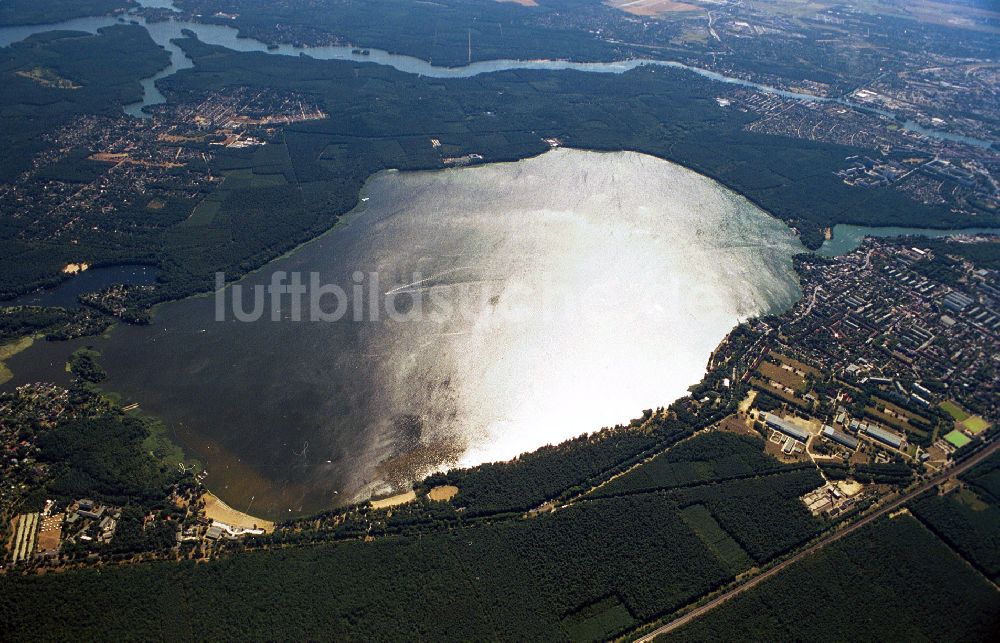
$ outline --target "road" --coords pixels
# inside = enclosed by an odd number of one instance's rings
[[[985,459],[1000,447],[1000,440],[991,444],[972,457],[867,515],[856,522],[823,538],[812,545],[763,573],[748,580],[678,618],[660,627],[636,640],[644,643],[671,632],[697,619],[717,607],[776,575],[790,566],[832,543],[837,541],[857,531],[882,516],[898,509],[918,496],[949,478],[962,473]]]
[[[809,315],[815,305],[817,297],[818,292],[822,290],[821,286],[817,285],[814,289],[811,296],[810,300],[806,308],[796,319],[801,319]]]

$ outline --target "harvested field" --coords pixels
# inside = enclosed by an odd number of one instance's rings
[[[610,0],[607,4],[612,7],[633,15],[658,17],[673,13],[690,12],[703,12],[702,8],[692,4],[670,0]]]

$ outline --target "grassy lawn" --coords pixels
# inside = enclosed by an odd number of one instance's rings
[[[940,408],[953,418],[957,422],[961,422],[969,418],[969,414],[954,402],[950,400],[940,403]]]

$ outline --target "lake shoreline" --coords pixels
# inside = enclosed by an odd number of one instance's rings
[[[404,197],[392,190],[393,196],[383,195],[379,204],[380,196],[372,193],[372,183],[379,184],[378,190],[384,189],[386,185],[400,186],[411,185],[422,185],[427,182],[432,185],[445,184],[459,180],[463,183],[471,182],[475,183],[493,176],[504,176],[533,171],[523,168],[555,168],[546,171],[554,171],[566,167],[562,160],[571,161],[575,163],[585,162],[599,167],[623,159],[632,159],[636,162],[640,161],[651,168],[670,167],[673,175],[698,185],[712,185],[713,194],[718,194],[718,198],[727,203],[742,204],[737,206],[760,213],[754,216],[764,217],[768,225],[785,231],[789,240],[794,239],[791,232],[784,223],[772,216],[764,213],[746,198],[703,175],[683,166],[648,155],[631,152],[588,151],[573,149],[563,149],[548,153],[554,155],[546,161],[541,154],[525,160],[486,164],[463,168],[399,172],[392,170],[381,171],[369,177],[363,189],[359,193],[359,209],[354,209],[344,216],[328,230],[298,246],[297,249],[283,253],[282,259],[273,260],[242,278],[242,285],[266,282],[269,276],[267,273],[276,270],[315,270],[317,266],[310,267],[310,257],[319,254],[334,253],[330,256],[343,255],[343,249],[335,251],[330,249],[341,247],[337,244],[348,243],[351,238],[368,239],[370,226],[374,225],[381,215],[376,214],[384,211],[386,198],[394,203],[409,202],[409,197]],[[245,325],[236,324],[232,329],[210,324],[210,320],[198,321],[204,314],[197,315],[191,320],[193,313],[181,314],[175,306],[180,305],[186,310],[211,310],[214,303],[203,294],[172,302],[170,307],[158,306],[151,330],[121,326],[115,329],[114,335],[120,335],[124,333],[125,337],[111,343],[120,347],[113,351],[105,350],[102,362],[109,372],[109,379],[105,384],[108,389],[121,392],[127,399],[140,401],[146,411],[163,419],[174,429],[177,418],[165,417],[157,411],[157,404],[141,395],[137,395],[139,387],[131,382],[132,378],[118,373],[115,363],[124,363],[128,361],[127,356],[144,349],[140,347],[134,348],[130,353],[122,352],[121,346],[143,337],[150,338],[142,341],[152,341],[154,337],[157,343],[148,345],[149,349],[158,351],[167,350],[159,347],[163,340],[174,346],[177,341],[170,338],[183,336],[187,338],[182,344],[177,344],[176,349],[184,351],[189,350],[188,343],[192,342],[196,345],[203,341],[237,345],[241,347],[240,360],[249,359],[255,363],[259,360],[257,356],[272,351],[290,350],[295,352],[294,344],[289,344],[292,336],[285,340],[275,341],[269,339],[258,348],[255,342],[261,341],[245,334]],[[282,448],[289,450],[291,461],[298,461],[291,455],[291,451],[304,453],[312,464],[303,463],[303,472],[311,469],[337,466],[338,459],[334,456],[332,465],[323,465],[324,457],[312,454],[323,447],[323,443],[318,441],[314,436],[302,431],[303,423],[296,421],[286,426],[295,427],[289,432],[290,436],[296,435],[301,437],[289,437],[287,445]],[[241,443],[230,440],[229,444],[220,446],[228,451],[225,460],[229,465],[219,466],[205,461],[206,453],[192,453],[192,456],[204,462],[212,474],[208,482],[211,489],[217,493],[227,484],[227,475],[230,479],[232,474],[226,473],[225,466],[235,467],[241,455],[240,449],[246,449]],[[572,435],[597,429],[603,426],[611,426],[618,422],[627,420],[629,416],[651,404],[668,403],[674,396],[658,397],[656,401],[624,407],[621,413],[590,421],[582,421],[574,423],[567,420],[567,430],[572,429]],[[205,360],[207,356],[199,353],[197,358],[192,354],[192,360],[174,355],[172,349],[164,353],[156,353],[162,357],[154,358],[164,369],[177,370],[170,367],[170,363],[176,362],[181,370],[177,372],[176,378],[185,379],[190,376],[185,374],[184,365],[199,364],[198,368],[211,372],[216,359]],[[677,385],[677,394],[683,395],[691,384],[697,381],[704,370],[706,355],[697,357],[697,374]],[[295,342],[325,342],[318,337],[312,340],[308,339],[314,331],[306,324],[287,331],[295,334]],[[357,499],[355,487],[337,485],[340,493],[336,505]],[[390,449],[374,459],[371,466],[377,461],[402,462],[403,453],[395,453]],[[744,318],[742,313],[739,319],[735,318],[719,330],[719,337],[713,336],[708,351],[715,347],[723,335],[731,330],[733,324]],[[185,435],[194,429],[193,421],[200,424],[209,420],[196,420],[199,416],[195,414],[184,419]],[[242,506],[250,495],[249,491],[246,496],[237,496],[222,495],[233,506]],[[451,266],[432,267],[428,265],[423,267],[424,274],[446,274]],[[372,491],[386,492],[382,485],[377,484],[377,478],[369,481],[364,487]],[[497,457],[482,455],[482,461],[491,461],[513,457],[516,453],[504,453]],[[365,225],[356,228],[352,224],[364,215],[375,216],[375,220],[367,220]],[[427,339],[400,340],[406,346],[419,347]],[[265,383],[271,382],[272,378],[287,379],[297,379],[296,375],[289,373],[283,376],[269,375]],[[125,390],[118,388],[120,376],[124,378],[134,390]],[[515,184],[504,181],[496,185],[493,189],[512,189]],[[254,505],[263,507],[261,492],[254,486],[257,499]],[[244,422],[230,418],[223,421],[220,417],[220,422],[242,426]],[[526,444],[524,450],[518,450],[517,453],[529,452],[537,448],[537,444]],[[162,396],[162,385],[151,385],[148,390],[158,391],[157,396]],[[365,368],[366,362],[351,362],[350,368]],[[351,263],[352,259],[344,259],[352,270],[365,267]],[[436,235],[425,236],[421,234],[408,238],[430,240]],[[738,251],[725,244],[720,250],[729,253]],[[797,283],[789,257],[788,264],[791,278]],[[276,516],[278,512],[262,509],[265,516]],[[559,441],[573,436],[560,434],[552,440]],[[305,398],[298,406],[312,404],[312,398]],[[210,338],[223,332],[228,337],[215,340]],[[205,392],[199,388],[197,393],[193,389],[191,395],[204,396]],[[174,404],[164,401],[160,403],[167,409],[173,408]],[[227,395],[210,395],[214,400],[225,399]],[[773,244],[785,243],[777,237],[770,238]],[[262,362],[261,367],[253,367],[258,372],[263,368],[272,369],[274,365],[265,367]],[[238,337],[228,338],[230,332],[242,333]],[[177,435],[176,431],[171,431],[183,443],[190,442]],[[483,203],[493,203],[489,197],[483,197]],[[248,461],[246,454],[242,453],[242,460],[245,465]],[[294,352],[288,356],[293,361],[297,359]],[[457,462],[458,465],[469,466],[470,462]],[[226,290],[230,290],[235,281],[226,285]],[[363,251],[358,257],[368,256],[368,251]],[[233,480],[229,480],[230,490],[234,489]],[[362,200],[367,196],[371,197],[370,203]],[[305,339],[298,338],[301,333],[306,333]],[[447,335],[447,328],[442,328],[441,333]],[[327,399],[325,394],[316,401]],[[434,192],[436,188],[431,187],[427,192]],[[480,278],[469,276],[474,282]],[[376,213],[371,212],[371,207],[376,207]],[[386,274],[397,274],[390,269]],[[298,483],[289,486],[289,494],[294,486]],[[428,251],[436,257],[437,251]],[[678,370],[676,374],[680,376],[684,371]],[[257,430],[251,427],[239,430]],[[306,394],[300,390],[295,395]],[[787,302],[793,304],[796,297]],[[396,256],[392,252],[385,256]],[[391,287],[392,283],[387,283],[386,288]],[[255,378],[254,387],[259,386]],[[210,377],[205,384],[214,380]],[[379,227],[379,235],[384,234]],[[576,261],[566,265],[576,265]],[[409,283],[406,279],[399,283]],[[254,423],[263,421],[258,418]],[[425,435],[425,439],[434,440]],[[302,493],[301,489],[293,493]],[[337,414],[332,410],[327,413]],[[555,221],[563,221],[559,217]],[[335,232],[343,233],[335,236]],[[392,444],[391,439],[387,444]],[[737,244],[737,248],[743,244]]]
[[[471,172],[495,170],[499,167],[512,167],[538,159],[553,150],[545,150],[537,155],[518,160],[479,164],[462,168],[442,168],[407,171],[402,173],[398,170],[390,169],[380,171],[369,176],[358,193],[354,207],[340,217],[327,229],[273,258],[259,267],[229,279],[222,290],[228,289],[235,284],[261,274],[281,261],[292,258],[315,244],[321,243],[335,232],[343,231],[367,211],[366,196],[369,192],[372,184],[395,174],[402,174],[409,178],[433,177],[443,172]],[[712,177],[670,160],[631,151],[590,150],[575,148],[560,148],[562,153],[594,155],[598,158],[626,154],[640,155],[676,166],[686,173],[712,181],[733,198],[745,201],[764,213],[775,222],[785,225],[783,221],[762,209],[749,198],[718,182]],[[162,302],[153,307],[154,325],[159,312],[168,304],[173,305],[190,300],[199,300],[217,295],[219,291],[215,290],[193,294],[183,298]],[[184,442],[171,424],[170,429],[171,440],[180,445]],[[112,331],[118,333],[122,331],[122,327],[117,323]],[[87,342],[86,337],[73,343]],[[117,389],[109,388],[109,392],[118,393]],[[16,370],[13,377],[18,378]],[[834,239],[838,238],[834,231]]]

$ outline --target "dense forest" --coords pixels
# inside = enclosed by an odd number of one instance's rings
[[[173,100],[185,101],[223,87],[270,87],[315,97],[330,118],[285,126],[280,147],[263,160],[259,151],[227,155],[217,161],[218,170],[249,169],[255,174],[280,172],[291,179],[289,185],[265,187],[225,200],[213,225],[190,229],[178,227],[166,232],[162,262],[167,278],[166,292],[206,288],[205,276],[216,270],[240,273],[326,228],[356,203],[357,193],[369,175],[383,169],[419,170],[441,167],[441,156],[482,155],[487,162],[514,160],[546,151],[542,138],[555,137],[568,146],[597,150],[636,150],[678,162],[717,179],[796,227],[808,245],[819,246],[822,228],[838,221],[863,224],[960,225],[946,209],[920,205],[889,189],[857,190],[845,185],[832,173],[855,149],[746,132],[751,115],[717,107],[713,82],[680,70],[648,67],[618,75],[575,72],[512,71],[451,80],[421,78],[372,65],[289,59],[261,54],[237,54],[190,40],[180,42],[197,65],[160,83]],[[283,208],[282,226],[275,226],[270,213],[278,202]],[[442,141],[440,152],[428,144],[431,137]]]
[[[913,512],[926,526],[965,558],[986,576],[995,582],[1000,581],[1000,507],[985,502],[967,490],[942,496],[934,495],[923,496],[910,507]]]
[[[27,25],[52,23],[80,17],[100,15],[112,12],[116,10],[135,5],[134,0],[45,0],[41,2],[26,0],[9,0],[0,5],[0,26]]]
[[[720,432],[712,432],[684,442],[640,467],[593,491],[594,496],[612,496],[651,490],[681,487],[698,483],[708,478],[719,480],[750,477],[764,474],[790,470],[796,466],[784,465],[763,452],[763,443],[759,437]]]
[[[38,442],[40,449],[39,460],[52,465],[53,479],[45,491],[56,497],[69,500],[87,497],[119,504],[148,502],[161,499],[172,478],[161,462],[142,448],[150,432],[142,419],[113,412],[102,415],[60,422],[55,427],[41,433]]]
[[[508,462],[486,463],[470,469],[461,469],[434,475],[424,481],[423,485],[429,487],[441,484],[457,485],[461,491],[454,502],[472,515],[527,511],[554,497],[571,495],[587,488],[587,482],[598,475],[605,476],[617,469],[622,470],[640,460],[647,451],[664,448],[690,434],[692,427],[688,423],[657,419],[643,432],[621,427],[592,435],[584,435],[555,446],[548,446],[520,456]]]
[[[970,485],[981,495],[995,505],[1000,506],[1000,454],[994,454],[962,476],[963,481]]]
[[[180,0],[176,6],[210,17],[221,11],[239,16],[234,20],[218,17],[207,21],[236,25],[243,34],[269,42],[280,36],[298,42],[338,40],[365,47],[375,47],[418,57],[440,66],[460,66],[472,61],[518,58],[530,59],[565,58],[576,60],[612,60],[628,57],[631,48],[596,38],[586,30],[558,24],[560,14],[570,12],[580,21],[618,17],[617,12],[596,0],[552,0],[532,6],[486,0],[446,0],[435,2],[432,8],[404,0],[281,2],[262,0]]]
[[[920,239],[918,243],[920,247],[932,249],[937,255],[948,255],[960,257],[971,262],[978,268],[992,270],[1000,270],[1000,240],[994,238],[973,242],[950,241],[946,239]]]
[[[797,640],[822,641],[871,640],[989,640],[1000,627],[1000,593],[961,560],[914,519],[905,516],[882,520],[832,545],[746,593],[673,634],[675,641],[716,641],[731,638],[735,631],[743,641]]]
[[[970,58],[985,57],[996,47],[988,30],[959,29],[942,21],[919,21],[884,8],[844,12],[829,8],[834,19],[826,21],[798,17],[782,24],[784,29],[759,28],[752,37],[726,38],[725,55],[717,57],[716,40],[701,37],[707,17],[704,7],[678,2],[658,18],[632,15],[601,0],[547,0],[535,3],[497,2],[493,0],[438,0],[432,3],[391,0],[176,0],[177,7],[203,16],[206,21],[236,26],[242,34],[263,40],[309,44],[340,42],[415,56],[441,66],[462,66],[473,60],[522,59],[614,60],[652,57],[731,67],[739,71],[734,75],[829,83],[837,94],[846,94],[881,73],[900,71],[904,67],[897,52],[915,53],[933,51],[941,55]],[[844,30],[863,33],[870,46],[842,42]],[[754,22],[753,8],[748,19]]]
[[[201,637],[439,639],[443,637],[529,639],[605,638],[678,608],[746,571],[759,556],[775,555],[817,528],[796,496],[818,485],[816,472],[795,472],[716,485],[710,477],[680,493],[658,492],[584,501],[529,519],[444,522],[436,529],[374,539],[229,554],[205,564],[142,564],[41,576],[0,578],[0,626],[13,636],[41,628],[59,638],[196,636]]]
[[[450,504],[424,500],[386,512],[352,508],[333,531],[290,529],[276,536],[248,539],[249,551],[227,551],[211,561],[116,566],[37,576],[0,575],[0,629],[8,639],[39,635],[75,641],[111,638],[606,639],[675,610],[805,543],[829,525],[807,512],[799,497],[824,483],[814,466],[781,464],[762,453],[758,438],[722,433],[692,434],[734,410],[725,405],[694,418],[680,404],[664,415],[648,412],[631,425],[526,454],[514,460],[433,476],[421,488],[454,483],[461,490]],[[153,262],[163,269],[160,286],[138,303],[150,304],[211,288],[214,271],[243,274],[333,225],[357,200],[359,188],[374,171],[440,168],[443,155],[481,154],[487,162],[515,160],[546,151],[548,137],[591,150],[634,150],[670,159],[721,181],[797,228],[807,245],[819,246],[823,228],[834,223],[954,227],[963,221],[944,207],[921,206],[888,189],[855,190],[832,174],[857,149],[747,132],[752,115],[718,105],[713,82],[677,69],[645,67],[621,75],[517,70],[453,80],[416,77],[374,65],[232,53],[188,38],[180,42],[196,66],[161,83],[172,100],[191,103],[215,91],[269,87],[309,96],[331,116],[278,128],[261,148],[212,150],[211,171],[226,180],[183,201],[167,203],[159,215],[118,212],[131,237],[23,240],[27,223],[10,217],[0,222],[0,292],[53,282],[61,265],[84,255],[96,264],[127,261]],[[964,476],[974,493],[919,499],[910,517],[881,521],[815,556],[681,632],[682,639],[717,640],[737,632],[750,639],[985,638],[1000,625],[983,619],[1000,612],[996,592],[952,552],[995,580],[1000,472],[996,457]],[[51,133],[83,114],[117,115],[141,94],[138,81],[166,65],[166,56],[140,28],[117,25],[96,36],[51,32],[0,51],[0,141],[5,147],[0,182],[20,174]],[[37,427],[38,460],[49,477],[31,501],[90,497],[124,507],[111,551],[121,556],[172,545],[173,530],[143,524],[147,509],[160,503],[176,475],[153,455],[149,422],[106,407]],[[443,1],[440,17],[451,26],[432,39],[414,35],[399,44],[439,63],[461,62],[467,38],[475,37],[475,57],[494,57],[531,37],[535,57],[572,49],[581,57],[618,57],[621,49],[585,35],[516,19],[580,6],[564,0],[534,10],[476,0],[477,15],[508,23],[506,37],[464,11],[470,2]],[[351,5],[336,17],[319,9],[310,15],[317,28],[351,33],[363,23],[375,40],[400,32],[425,33],[401,0],[377,0],[386,20],[370,21],[371,6]],[[91,313],[20,308],[0,315],[0,337],[44,333],[71,323],[86,327]],[[830,478],[853,476],[864,482],[906,484],[913,476],[906,464],[825,467]],[[103,170],[78,149],[39,177],[71,183],[92,182]],[[114,1],[53,2],[36,15],[19,11],[19,21],[46,20],[113,8]],[[75,352],[69,367],[78,378],[94,383],[105,377],[92,350]],[[285,4],[260,1],[242,29],[281,22]],[[18,73],[39,68],[77,86],[71,91],[54,89]],[[947,254],[990,258],[995,249],[946,245]],[[186,219],[197,202],[210,204],[212,217]],[[625,470],[626,474],[582,497],[594,482]],[[929,267],[947,277],[952,260],[942,259]],[[865,600],[845,606],[843,597],[861,595]],[[995,213],[976,223],[997,224]],[[580,10],[606,11],[594,2]],[[72,395],[93,393],[83,384]],[[770,71],[790,72],[777,61]]]
[[[0,164],[0,181],[8,182],[27,167],[33,154],[46,146],[43,135],[51,133],[77,116],[84,114],[119,114],[123,105],[142,99],[142,90],[139,80],[151,75],[169,64],[169,54],[155,44],[144,28],[128,25],[115,25],[104,29],[96,36],[79,32],[54,31],[35,35],[0,50],[0,75],[5,80],[0,85],[0,140],[6,151]],[[39,68],[47,69],[60,78],[75,84],[76,88],[68,90],[39,83],[15,72]]]
[[[758,513],[769,498],[792,496],[805,487],[791,474],[742,483],[747,490],[732,499],[732,517],[711,504],[733,490],[706,484],[702,493],[681,498],[664,492],[582,502],[539,518],[460,526],[425,534],[233,554],[199,565],[191,562],[132,565],[41,576],[0,578],[0,624],[11,637],[41,630],[66,640],[133,637],[403,639],[469,638],[594,640],[625,632],[645,620],[669,613],[733,577],[752,563],[728,534],[740,503],[739,521],[753,523],[760,544],[769,541],[778,516]],[[985,639],[995,624],[998,602],[995,590],[912,518],[884,519],[808,559],[682,631],[683,640],[719,640],[738,630],[751,640],[799,639],[843,640],[868,634],[907,639]],[[843,597],[861,595],[867,599],[847,609]],[[809,609],[793,607],[807,601]]]
[[[132,304],[140,307],[210,289],[214,272],[241,275],[326,230],[357,203],[359,189],[372,173],[386,169],[416,170],[442,168],[442,157],[481,154],[486,162],[510,161],[545,152],[544,138],[559,138],[565,145],[592,150],[635,150],[678,162],[724,183],[795,227],[809,247],[821,245],[823,228],[838,222],[874,225],[960,226],[964,222],[946,208],[921,205],[888,188],[853,189],[833,174],[858,149],[744,131],[753,115],[715,103],[716,83],[677,68],[643,67],[621,74],[519,70],[452,79],[424,78],[377,65],[235,52],[185,39],[178,41],[196,65],[160,81],[159,85],[172,102],[188,104],[214,92],[243,87],[290,91],[315,101],[330,117],[285,126],[262,148],[213,150],[211,172],[243,179],[223,182],[214,193],[194,195],[188,202],[172,201],[154,218],[131,211],[119,213],[132,235],[84,234],[77,245],[20,242],[21,225],[10,220],[0,232],[0,291],[14,292],[52,280],[58,266],[83,254],[97,264],[130,260],[159,265],[162,284]],[[81,110],[107,114],[138,95],[137,79],[162,65],[164,55],[139,28],[111,28],[98,37],[38,38],[3,51],[9,70],[40,62],[84,87],[73,92],[75,103],[63,100],[49,107],[51,90],[21,78],[0,97],[6,127],[0,134],[19,153],[8,155],[8,174],[16,172],[38,141],[39,123],[50,129]],[[127,46],[129,65],[99,65],[107,79],[90,78],[74,60],[115,60]],[[44,117],[22,126],[23,97],[38,93]],[[204,223],[182,222],[201,198],[216,213]],[[85,93],[97,84],[114,88],[98,97]],[[982,215],[976,224],[996,223],[996,215]],[[438,150],[430,146],[431,137],[442,142]]]

